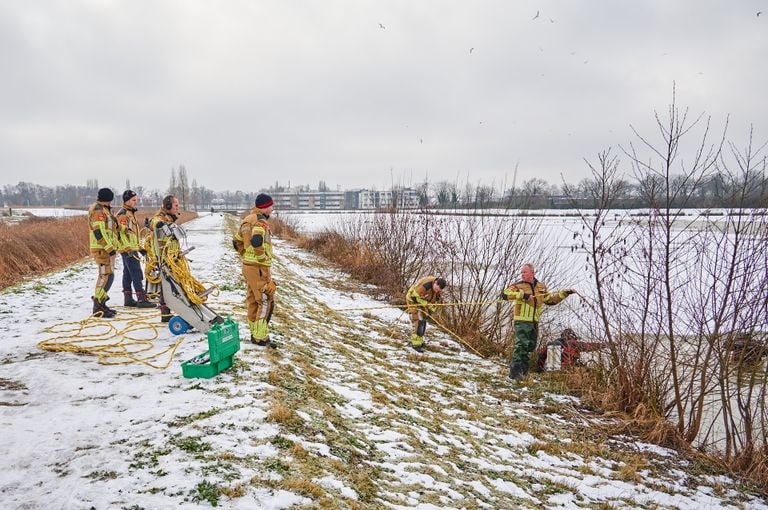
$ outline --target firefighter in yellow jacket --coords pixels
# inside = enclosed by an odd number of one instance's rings
[[[512,380],[522,378],[528,371],[530,354],[536,347],[538,340],[538,323],[543,311],[543,305],[554,305],[560,302],[568,296],[574,293],[575,289],[566,289],[552,292],[548,292],[546,285],[535,278],[533,264],[524,264],[521,269],[521,280],[511,285],[501,292],[501,299],[514,301],[514,325],[516,341],[515,348],[510,365],[509,376]]]
[[[117,230],[117,222],[111,211],[111,203],[114,198],[114,193],[108,188],[102,188],[98,190],[97,201],[89,207],[88,218],[90,245],[90,252],[98,267],[98,274],[93,298],[93,315],[109,318],[116,316],[116,311],[107,306],[106,302],[109,298],[108,294],[114,279],[114,264],[118,247]]]
[[[117,213],[119,249],[123,264],[123,270],[122,285],[124,297],[124,307],[155,308],[155,304],[148,301],[143,285],[143,273],[140,260],[140,253],[144,251],[140,246],[140,227],[135,216],[138,199],[136,192],[127,189],[123,194],[123,206]],[[132,288],[135,292],[136,299],[134,299]]]
[[[172,316],[172,312],[166,304],[162,294],[162,288],[159,282],[159,275],[155,273],[158,267],[158,262],[154,256],[154,250],[151,244],[154,242],[155,230],[167,224],[175,223],[178,218],[180,209],[178,199],[172,195],[168,195],[163,198],[161,207],[150,220],[149,225],[150,234],[147,239],[145,246],[149,255],[150,251],[152,254],[148,259],[144,270],[148,282],[147,291],[151,290],[159,296],[159,300],[161,317],[161,322],[169,322]],[[158,243],[161,254],[166,243],[171,242],[179,242],[174,239],[160,238]]]
[[[427,314],[432,315],[437,311],[435,304],[440,302],[440,294],[447,285],[445,278],[430,276],[426,276],[415,282],[409,289],[406,294],[406,298],[407,310],[410,316],[414,330],[411,336],[411,346],[418,352],[423,352],[424,348],[424,336],[427,320]]]
[[[261,346],[277,347],[276,343],[269,338],[269,324],[274,308],[274,297],[276,289],[276,285],[271,276],[272,254],[272,245],[271,234],[268,220],[273,210],[274,206],[272,199],[269,195],[261,193],[256,197],[254,209],[245,217],[233,239],[233,244],[242,258],[242,270],[247,286],[246,302],[248,322],[252,343]]]

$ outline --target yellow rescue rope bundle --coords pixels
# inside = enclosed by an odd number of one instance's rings
[[[206,287],[192,275],[188,261],[182,252],[179,242],[174,238],[170,238],[163,246],[160,256],[168,271],[174,279],[183,289],[190,302],[194,304],[203,304],[210,293],[205,293]],[[144,247],[146,254],[145,275],[148,283],[159,285],[161,281],[160,273],[157,269],[158,261],[153,246],[154,242],[151,233],[144,238]]]
[[[162,370],[170,366],[175,352],[186,337],[180,336],[171,344],[157,351],[154,342],[159,337],[159,329],[165,329],[165,324],[156,322],[156,314],[147,312],[129,312],[121,309],[120,318],[127,317],[127,322],[120,320],[105,320],[99,317],[90,317],[81,321],[59,323],[45,328],[44,332],[54,336],[38,343],[38,348],[51,352],[67,352],[97,356],[99,364],[108,365],[123,365],[133,363],[139,363],[152,368]],[[167,360],[157,361],[166,356]],[[118,323],[123,326],[118,328]]]

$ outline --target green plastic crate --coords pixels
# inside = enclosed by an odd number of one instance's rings
[[[209,350],[187,361],[182,363],[182,373],[185,378],[210,378],[231,367],[234,363],[234,354],[240,349],[239,327],[230,317],[222,324],[215,324],[207,334],[208,338]]]
[[[193,363],[194,358],[183,363],[182,364],[182,373],[185,378],[212,378],[233,365],[234,361],[234,355],[230,355],[216,362],[211,362],[210,359],[205,363],[197,364]],[[199,355],[201,357],[208,357],[208,351],[207,351]]]
[[[237,323],[227,318],[224,323],[214,325],[208,332],[208,338],[210,358],[213,363],[221,360],[236,353],[240,348],[239,327]]]

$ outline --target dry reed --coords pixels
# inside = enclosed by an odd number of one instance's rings
[[[0,289],[4,289],[20,282],[27,278],[43,274],[65,267],[81,260],[90,255],[87,218],[83,216],[59,218],[31,218],[17,225],[0,224]],[[180,215],[178,223],[183,223],[197,216],[197,213],[185,212]],[[143,224],[145,218],[152,216],[155,212],[140,212],[137,216],[138,223]]]

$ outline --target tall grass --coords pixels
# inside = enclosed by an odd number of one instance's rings
[[[19,224],[11,225],[0,223],[0,290],[18,283],[25,279],[59,269],[82,260],[90,254],[87,217],[83,216],[59,218],[31,218]],[[179,216],[178,223],[183,223],[197,216],[197,213],[185,212]],[[142,225],[145,218],[153,216],[155,211],[142,212],[137,213],[137,219]]]

